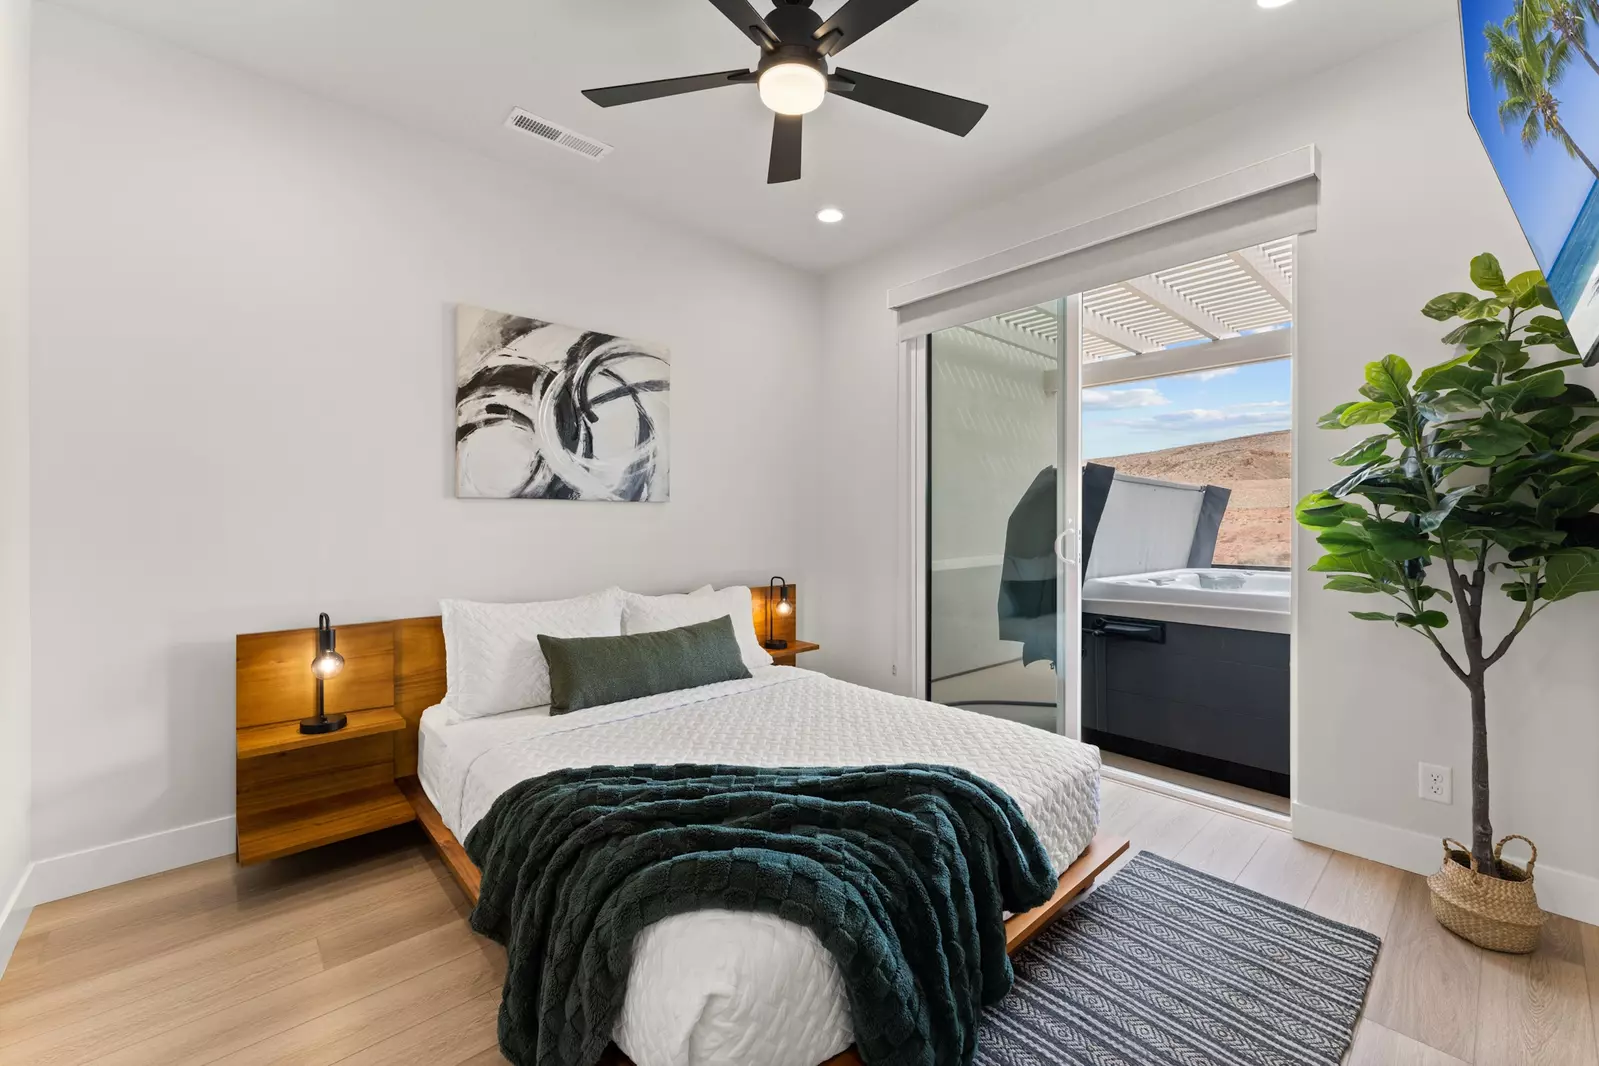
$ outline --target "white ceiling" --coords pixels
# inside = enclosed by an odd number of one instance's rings
[[[804,180],[770,188],[764,183],[772,120],[753,88],[737,86],[605,110],[581,97],[582,88],[752,66],[759,51],[704,0],[63,0],[67,5],[503,158],[539,174],[621,196],[654,213],[803,268],[826,269],[891,244],[962,207],[1092,161],[1075,155],[1088,140],[1103,155],[1208,110],[1239,103],[1292,76],[1332,64],[1450,15],[1451,0],[1303,0],[1264,11],[1248,0],[922,0],[839,58],[845,67],[989,103],[989,114],[965,140],[833,97],[806,120]],[[617,147],[597,164],[507,130],[502,125],[513,104]],[[813,216],[828,203],[848,213],[842,225],[822,226]],[[823,15],[841,6],[838,0],[816,0]]]

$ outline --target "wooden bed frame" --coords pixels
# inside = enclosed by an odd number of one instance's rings
[[[468,899],[475,904],[479,898],[481,874],[423,791],[417,774],[418,733],[422,712],[442,701],[446,690],[444,640],[439,616],[338,626],[338,647],[347,660],[343,673],[325,684],[325,699],[328,713],[385,712],[403,719],[403,726],[388,733],[392,738],[392,781]],[[309,666],[315,646],[315,628],[237,637],[237,700],[239,733],[268,729],[261,721],[295,720],[312,714]],[[1069,902],[1081,895],[1108,866],[1128,849],[1129,841],[1100,834],[1061,877],[1056,892],[1044,906],[1012,917],[1006,922],[1007,950],[1012,954],[1048,926]],[[337,776],[348,771],[330,765],[324,756],[316,773],[324,796],[338,787]],[[763,634],[767,620],[765,587],[752,588],[757,631]],[[777,636],[793,639],[794,613],[776,617]],[[821,1066],[862,1066],[852,1048]],[[599,1066],[633,1066],[613,1045]],[[240,778],[240,816],[250,801]],[[362,767],[361,787],[370,789],[370,767]]]

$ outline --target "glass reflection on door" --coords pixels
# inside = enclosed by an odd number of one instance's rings
[[[1054,550],[1064,504],[1058,474],[1063,302],[1055,302],[932,333],[928,347],[928,699],[1056,732],[1060,725],[1058,658],[1061,565]]]

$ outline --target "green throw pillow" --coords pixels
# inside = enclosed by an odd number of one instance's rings
[[[538,640],[549,667],[552,697],[551,712],[557,714],[667,692],[752,676],[744,666],[731,618],[726,615],[714,620],[662,631],[611,637],[561,638],[540,634]]]

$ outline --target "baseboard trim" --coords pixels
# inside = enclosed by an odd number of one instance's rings
[[[1292,827],[1289,816],[1257,806],[1106,764],[1101,767],[1102,778],[1159,795],[1165,796],[1262,824],[1275,829],[1286,831]]]
[[[1292,804],[1293,835],[1299,839],[1424,875],[1435,872],[1441,864],[1442,850],[1440,837],[1297,803]],[[1545,911],[1599,926],[1599,879],[1539,862],[1535,871],[1538,901]]]
[[[18,892],[22,903],[30,907],[234,853],[236,844],[235,817],[228,816],[34,861]]]
[[[0,976],[3,976],[31,913],[31,906],[22,904],[22,893],[29,879],[33,864],[29,863],[22,871],[17,883],[0,909]]]

